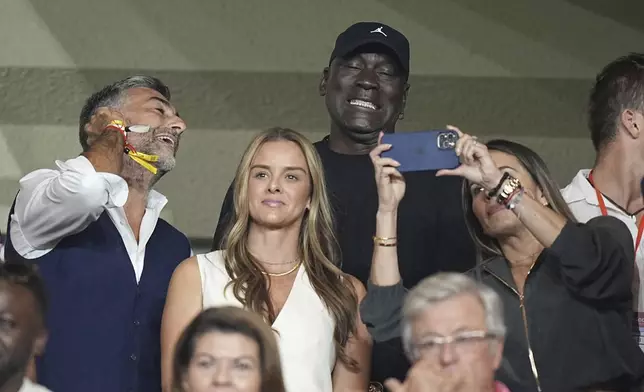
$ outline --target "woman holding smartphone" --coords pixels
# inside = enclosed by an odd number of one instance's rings
[[[509,141],[497,140],[484,144],[455,128],[449,127],[460,135],[455,150],[462,164],[457,169],[440,171],[436,174],[465,177],[463,197],[467,224],[481,261],[472,273],[496,291],[503,299],[507,329],[503,363],[498,373],[499,380],[523,390],[552,391],[629,391],[639,387],[644,377],[644,355],[631,338],[632,315],[633,243],[629,231],[621,221],[611,217],[598,217],[585,224],[577,224],[542,159],[527,147]],[[386,340],[399,334],[400,309],[405,293],[401,283],[395,246],[380,246],[376,243],[367,295],[361,306],[361,315],[376,340]],[[391,146],[381,144],[371,154],[377,176],[391,185],[379,189],[381,204],[377,220],[376,237],[396,238],[397,192],[404,188],[404,179],[396,169],[398,162],[379,156]]]

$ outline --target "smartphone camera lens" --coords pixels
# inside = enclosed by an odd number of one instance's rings
[[[456,141],[458,140],[458,136],[456,134],[449,132],[445,132],[447,133],[443,133],[439,134],[437,140],[438,148],[442,150],[452,149],[455,148]]]

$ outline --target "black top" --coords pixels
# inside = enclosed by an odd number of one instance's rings
[[[503,302],[507,331],[503,362],[497,376],[508,385],[519,385],[521,390],[537,390],[537,375],[542,391],[570,391],[582,388],[605,390],[629,390],[644,379],[644,355],[631,335],[632,315],[632,286],[634,253],[631,233],[622,222],[612,217],[597,217],[584,224],[568,223],[551,247],[540,254],[525,283],[523,302],[525,314],[521,310],[521,301],[507,261],[499,257],[488,260],[480,268],[481,279],[499,294]],[[370,286],[361,307],[361,315],[376,340],[389,339],[400,334],[400,311],[406,290],[399,285],[384,287]],[[530,362],[530,349],[533,354],[536,367],[536,377]]]
[[[400,204],[398,212],[398,251],[401,274],[406,287],[411,287],[427,276],[439,271],[467,271],[475,265],[474,247],[467,230],[461,205],[461,179],[452,177],[436,177],[434,172],[404,172],[407,185],[405,196]],[[336,232],[342,256],[342,270],[356,277],[366,285],[369,277],[373,250],[373,236],[375,232],[378,198],[373,165],[368,155],[349,155],[337,153],[328,148],[328,137],[314,144],[321,158],[336,222]],[[374,346],[372,380],[381,381],[388,377],[404,379],[409,366],[398,338],[391,341]],[[232,184],[224,200],[213,242],[213,249],[219,249],[229,216],[233,211]]]

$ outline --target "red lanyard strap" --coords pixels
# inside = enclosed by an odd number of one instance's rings
[[[595,185],[593,179],[593,171],[591,170],[589,174],[588,179],[590,183],[593,187],[596,193],[597,198],[601,212],[603,216],[608,216],[608,212],[605,204],[604,197]],[[635,246],[635,254],[636,256],[638,251],[641,239],[644,232],[644,219],[642,219],[638,225],[638,229]]]

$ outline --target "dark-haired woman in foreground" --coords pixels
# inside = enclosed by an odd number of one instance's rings
[[[631,337],[632,292],[634,250],[631,235],[623,223],[612,217],[598,217],[585,224],[576,223],[543,161],[535,152],[519,144],[502,140],[491,141],[486,145],[452,127],[461,134],[456,149],[462,164],[457,169],[440,171],[437,175],[457,175],[466,179],[463,197],[467,223],[482,261],[473,273],[500,294],[504,304],[507,328],[503,363],[497,377],[516,390],[537,391],[627,391],[638,387],[644,376],[644,356]],[[399,312],[405,292],[401,283],[395,247],[376,246],[367,296],[361,305],[361,315],[376,341],[389,339],[399,334]],[[376,237],[396,237],[395,205],[390,214],[379,212]],[[377,170],[384,167],[393,179],[402,178],[395,168],[398,163],[378,156],[388,146],[381,146],[371,155]]]
[[[273,332],[261,317],[249,311],[234,307],[208,308],[196,317],[183,332],[178,341],[172,365],[174,374],[172,392],[210,392],[220,390],[242,392],[285,392],[277,342]]]

